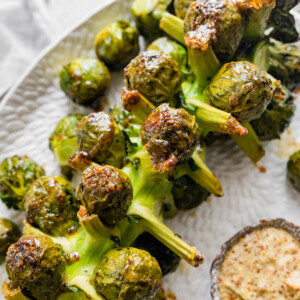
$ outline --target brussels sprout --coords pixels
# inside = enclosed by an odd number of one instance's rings
[[[294,116],[295,106],[292,102],[293,98],[289,92],[289,91],[281,87],[275,91],[272,100],[260,118],[255,120],[251,123],[260,140],[267,140],[278,139],[283,132],[289,125],[293,116]]]
[[[77,142],[79,151],[86,151],[93,160],[99,163],[104,163],[119,167],[123,165],[126,156],[125,149],[125,143],[124,136],[117,125],[107,113],[103,112],[96,113],[93,113],[86,116],[78,123],[77,130]]]
[[[201,1],[197,1],[191,4],[185,18],[185,33],[186,31],[185,41],[188,47],[199,49],[206,51],[210,44],[219,59],[226,60],[232,59],[243,37],[245,28],[245,21],[235,3],[233,0],[210,1],[202,0]]]
[[[141,134],[142,142],[144,146],[152,155],[151,159],[153,165],[156,170],[162,173],[175,170],[176,165],[184,163],[190,158],[193,153],[199,138],[198,127],[194,116],[192,116],[183,109],[175,109],[170,107],[169,104],[162,104],[153,111],[153,113],[148,116],[142,127]]]
[[[158,262],[162,272],[163,276],[173,272],[177,270],[181,258],[173,252],[149,233],[143,233],[138,237],[134,243],[134,247],[144,250],[150,253],[150,255],[154,257]]]
[[[244,61],[227,63],[223,66],[213,79],[211,83],[206,89],[207,94],[214,106],[231,114],[237,118],[242,123],[251,121],[259,118],[272,98],[273,94],[273,84],[269,75],[255,66],[254,64]]]
[[[22,201],[33,181],[43,176],[44,174],[44,170],[32,160],[26,156],[14,156],[3,160],[0,165],[0,198],[3,202],[8,208],[14,208],[20,210],[24,210],[23,206]]]
[[[78,205],[74,196],[72,187],[68,181],[61,177],[57,176],[50,176],[48,177],[44,177],[35,181],[28,192],[23,201],[26,212],[26,216],[27,222],[38,228],[45,233],[57,236],[62,236],[75,230],[78,226],[77,215]]]
[[[161,32],[159,28],[159,23],[162,15],[167,9],[170,4],[171,4],[172,0],[134,0],[132,7],[132,12],[136,22],[138,28],[142,35],[150,39],[154,39],[161,35]]]
[[[60,85],[65,94],[71,99],[78,104],[85,105],[89,104],[104,94],[110,82],[110,74],[106,66],[101,62],[94,58],[88,57],[82,57],[74,60],[70,63],[64,66],[59,75],[60,77]]]
[[[200,205],[202,202],[206,201],[210,194],[208,191],[199,185],[193,180],[188,176],[184,176],[175,180],[175,182],[172,191],[176,207],[181,210],[187,210],[192,209]]]
[[[56,244],[48,237],[26,235],[22,237],[19,241],[9,247],[6,258],[6,269],[13,286],[20,287],[24,295],[36,300],[55,300],[61,286],[62,280],[64,273],[64,265],[61,258],[62,252],[61,247]]]
[[[151,102],[156,105],[164,102],[168,102],[173,106],[175,106],[176,102],[175,96],[180,92],[181,86],[181,72],[177,63],[172,57],[167,54],[157,51],[147,51],[141,54],[132,60],[125,70],[125,78],[127,83],[127,87],[132,90],[137,90]]]
[[[277,8],[273,10],[269,20],[269,27],[272,27],[272,31],[269,35],[277,40],[281,41],[285,43],[290,43],[295,42],[299,39],[299,34],[296,27],[296,24],[294,16],[287,11]]]
[[[297,151],[290,157],[288,162],[287,165],[287,176],[288,178],[291,182],[295,189],[299,192],[300,192],[300,151]]]
[[[194,2],[196,1],[194,0],[175,0],[174,2],[174,6],[175,12],[177,17],[184,20],[190,5]]]
[[[95,50],[99,60],[103,61],[110,69],[115,70],[119,69],[123,67],[134,57],[138,54],[139,50],[139,46],[138,41],[139,33],[135,28],[131,26],[129,22],[125,21],[118,21],[106,27],[101,31],[98,34],[95,41]]]
[[[148,46],[147,51],[154,50],[162,52],[163,52],[171,56],[178,64],[181,70],[184,75],[188,75],[189,73],[189,69],[188,71],[187,64],[188,60],[187,51],[183,46],[176,42],[170,39],[165,37],[161,37]]]
[[[0,218],[0,255],[6,255],[7,250],[11,244],[15,243],[19,238],[21,235],[20,231],[16,224],[9,220],[4,218]]]
[[[124,217],[131,203],[133,195],[133,189],[129,177],[119,169],[107,165],[103,166],[96,165],[89,167],[83,172],[80,183],[77,189],[77,197],[86,208],[90,214],[97,214],[105,226],[113,226]]]
[[[281,80],[282,83],[290,89],[294,89],[295,87],[299,86],[300,80],[300,52],[299,48],[297,44],[284,44],[275,40],[271,40],[269,48],[270,54],[269,64],[269,68],[268,72],[272,75],[277,79]]]
[[[56,127],[52,133],[49,139],[49,146],[51,150],[54,154],[61,167],[64,174],[68,174],[69,165],[68,161],[71,156],[75,154],[77,147],[76,127],[79,121],[82,119],[83,115],[79,114],[72,115],[68,115],[59,121]]]
[[[96,267],[94,271],[94,285],[97,292],[102,295],[108,300],[143,300],[152,299],[162,284],[162,274],[158,262],[150,254],[145,251],[134,248],[118,248],[108,252],[104,258]]]

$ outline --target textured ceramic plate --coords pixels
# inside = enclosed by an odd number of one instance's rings
[[[280,140],[264,144],[268,155],[259,163],[266,168],[266,173],[261,173],[230,140],[221,146],[208,151],[208,164],[222,182],[225,195],[222,199],[213,198],[196,209],[185,213],[181,213],[172,220],[168,222],[171,228],[191,244],[197,246],[205,255],[207,262],[196,270],[182,262],[178,270],[165,278],[165,286],[175,294],[178,299],[203,300],[210,299],[210,279],[209,272],[212,261],[219,252],[222,244],[240,229],[261,219],[274,218],[284,218],[300,226],[300,196],[292,190],[291,186],[286,180],[286,162],[289,154],[299,148],[300,140],[300,109],[298,108],[292,124],[289,131]],[[96,33],[106,25],[118,19],[130,19],[130,6],[132,1],[112,1],[111,4],[100,10],[63,38],[46,50],[33,66],[28,70],[0,104],[0,160],[15,154],[22,155],[26,154],[44,166],[48,175],[59,174],[59,168],[53,156],[48,147],[48,138],[58,121],[68,113],[83,112],[88,112],[68,100],[59,88],[58,73],[62,65],[79,56],[86,55],[94,56],[93,43]],[[107,97],[110,104],[120,101],[120,94],[123,83],[123,73],[113,73],[111,87]],[[21,222],[23,216],[19,212],[9,211],[0,202],[0,215]],[[5,278],[3,263],[0,267],[0,285]]]

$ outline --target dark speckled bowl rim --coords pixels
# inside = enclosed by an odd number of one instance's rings
[[[211,278],[211,295],[213,300],[220,300],[218,288],[219,271],[222,264],[228,251],[242,238],[246,235],[256,230],[268,227],[280,228],[291,234],[295,238],[300,242],[300,227],[281,218],[277,218],[279,219],[261,220],[258,224],[246,227],[233,236],[233,237],[223,244],[221,248],[221,254],[216,257],[212,264],[210,272]]]

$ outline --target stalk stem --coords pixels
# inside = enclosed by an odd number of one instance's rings
[[[243,123],[242,125],[247,128],[248,132],[248,134],[244,136],[232,136],[233,139],[240,148],[251,160],[255,165],[265,154],[265,151],[256,133],[250,123]]]
[[[184,34],[184,21],[177,17],[167,12],[165,12],[162,16],[161,20],[160,21],[160,28],[164,31],[171,37],[180,43],[185,46]]]
[[[244,127],[230,114],[214,107],[199,100],[195,99],[187,99],[186,102],[187,104],[191,104],[197,107],[196,113],[195,114],[198,125],[202,128],[204,128],[210,131],[214,131],[218,132],[231,134],[236,135],[246,135],[248,132],[246,128]]]

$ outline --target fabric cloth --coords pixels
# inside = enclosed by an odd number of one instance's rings
[[[0,99],[9,88],[44,48],[57,38],[64,32],[70,28],[74,27],[79,21],[91,13],[101,5],[106,3],[111,0],[10,0],[0,0],[0,95]]]

